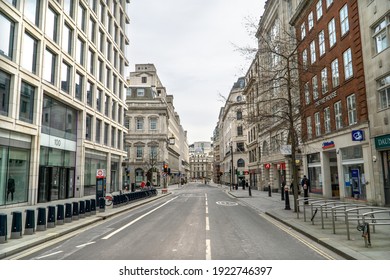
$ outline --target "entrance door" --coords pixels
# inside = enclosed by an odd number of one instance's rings
[[[65,168],[60,168],[59,175],[59,188],[58,193],[59,191],[58,199],[65,199],[66,197],[66,191],[67,173],[67,169]]]
[[[51,168],[47,167],[43,167],[41,166],[39,170],[39,180],[38,199],[38,203],[48,202],[49,200],[49,194],[50,184]]]
[[[58,167],[52,167],[51,170],[51,178],[50,197],[50,201],[58,200],[59,195],[60,177],[60,168]]]
[[[390,151],[386,151],[382,153],[382,159],[384,179],[384,189],[385,201],[385,205],[390,205]]]
[[[73,169],[68,168],[67,170],[68,172],[66,191],[67,192],[66,196],[67,198],[71,198],[74,197],[74,186],[75,170]]]

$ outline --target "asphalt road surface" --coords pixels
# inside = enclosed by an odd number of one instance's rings
[[[203,184],[191,183],[180,189],[174,190],[172,194],[164,198],[139,207],[79,231],[73,236],[51,245],[43,244],[37,249],[24,252],[20,259],[67,260],[216,260],[310,260],[341,259],[340,257],[281,224],[247,206],[220,189]]]

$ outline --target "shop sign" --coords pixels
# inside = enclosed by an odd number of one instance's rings
[[[323,142],[322,147],[322,149],[327,149],[335,147],[335,145],[334,141],[326,141],[328,142]]]
[[[363,141],[364,139],[364,137],[363,130],[353,130],[352,133],[352,141]]]
[[[376,149],[381,149],[390,148],[390,134],[381,136],[375,138],[375,143]]]

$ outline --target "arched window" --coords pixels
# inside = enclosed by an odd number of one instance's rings
[[[268,143],[265,141],[263,143],[262,151],[262,155],[269,155]]]
[[[237,162],[237,167],[245,167],[245,161],[243,159],[239,159]]]

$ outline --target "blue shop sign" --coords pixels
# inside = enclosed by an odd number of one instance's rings
[[[352,133],[352,141],[363,141],[364,139],[364,134],[363,130],[353,130]]]

